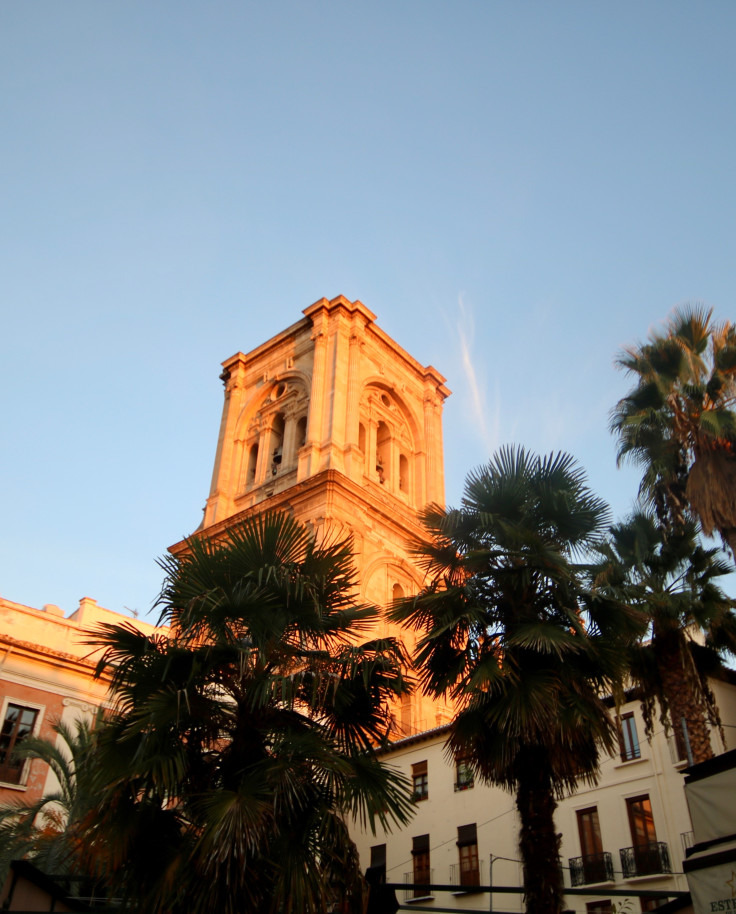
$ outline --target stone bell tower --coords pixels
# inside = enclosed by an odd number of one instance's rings
[[[223,363],[225,397],[211,488],[200,532],[216,535],[255,511],[289,509],[297,519],[309,525],[318,538],[335,531],[353,534],[362,600],[382,605],[417,591],[424,577],[411,558],[409,542],[422,534],[416,512],[429,503],[444,503],[442,407],[449,392],[439,372],[416,361],[375,324],[375,315],[361,303],[339,296],[329,301],[323,298],[304,310],[302,319],[246,355],[238,353]],[[394,711],[397,736],[436,727],[450,719],[450,709],[417,694]],[[400,634],[385,621],[380,635]]]

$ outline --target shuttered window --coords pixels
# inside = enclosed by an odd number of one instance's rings
[[[480,877],[477,840],[477,828],[476,823],[458,826],[458,834],[457,843],[459,851],[460,879],[460,886],[478,886],[480,882]]]
[[[416,836],[413,839],[412,855],[427,853],[428,855],[430,848],[430,837],[428,833],[424,835]]]
[[[475,823],[458,827],[458,838],[457,843],[459,847],[466,846],[472,844],[477,844],[477,827]]]
[[[413,894],[415,898],[428,896],[429,890],[427,886],[431,883],[430,854],[430,836],[428,834],[413,837],[412,847],[413,863],[413,878],[416,885]]]
[[[367,881],[371,884],[384,884],[386,880],[386,844],[379,844],[381,845],[372,846],[370,850],[370,867],[366,875]]]

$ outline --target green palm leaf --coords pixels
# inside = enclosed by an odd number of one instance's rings
[[[406,782],[377,763],[375,748],[389,730],[388,701],[412,688],[402,670],[408,661],[395,639],[360,639],[377,620],[377,608],[356,603],[351,542],[334,540],[317,545],[304,527],[286,513],[252,517],[217,541],[193,537],[182,554],[161,560],[166,577],[158,603],[162,621],[171,626],[168,637],[145,638],[126,626],[103,626],[92,641],[105,649],[99,670],[112,666],[115,708],[101,741],[101,764],[105,774],[105,811],[89,824],[90,856],[116,873],[116,889],[129,903],[150,910],[228,914],[247,912],[323,912],[332,880],[355,910],[362,904],[362,881],[356,852],[344,825],[347,814],[373,825],[406,822],[413,811]],[[157,828],[165,845],[141,859],[140,844]]]
[[[447,752],[467,758],[477,776],[515,792],[523,826],[521,846],[525,864],[527,911],[553,910],[562,903],[558,845],[552,817],[556,796],[580,783],[595,781],[599,750],[612,748],[616,731],[600,697],[604,691],[620,691],[624,644],[637,628],[629,609],[611,596],[596,595],[588,586],[589,569],[578,560],[586,558],[608,524],[608,508],[587,486],[584,473],[568,454],[536,455],[508,446],[468,476],[461,509],[430,508],[422,517],[430,540],[415,547],[430,579],[418,596],[398,601],[389,616],[417,632],[415,668],[422,690],[431,695],[450,695],[459,708],[451,726]]]

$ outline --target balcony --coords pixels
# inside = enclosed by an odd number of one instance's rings
[[[621,864],[624,878],[632,878],[660,874],[668,874],[672,872],[667,843],[663,842],[655,842],[648,844],[620,849]]]
[[[569,863],[571,886],[576,887],[615,880],[611,853],[604,852],[599,854],[570,858]]]
[[[412,872],[404,873],[404,883],[407,887],[405,891],[405,902],[433,897],[429,887],[432,882],[432,868],[417,868]]]
[[[450,864],[450,885],[457,886],[460,891],[464,890],[472,891],[481,884],[480,864],[479,862],[474,866],[470,866],[462,863]]]

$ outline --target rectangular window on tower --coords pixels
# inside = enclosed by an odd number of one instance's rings
[[[428,770],[427,761],[423,761],[412,765],[413,800],[417,801],[427,800],[428,796]]]

